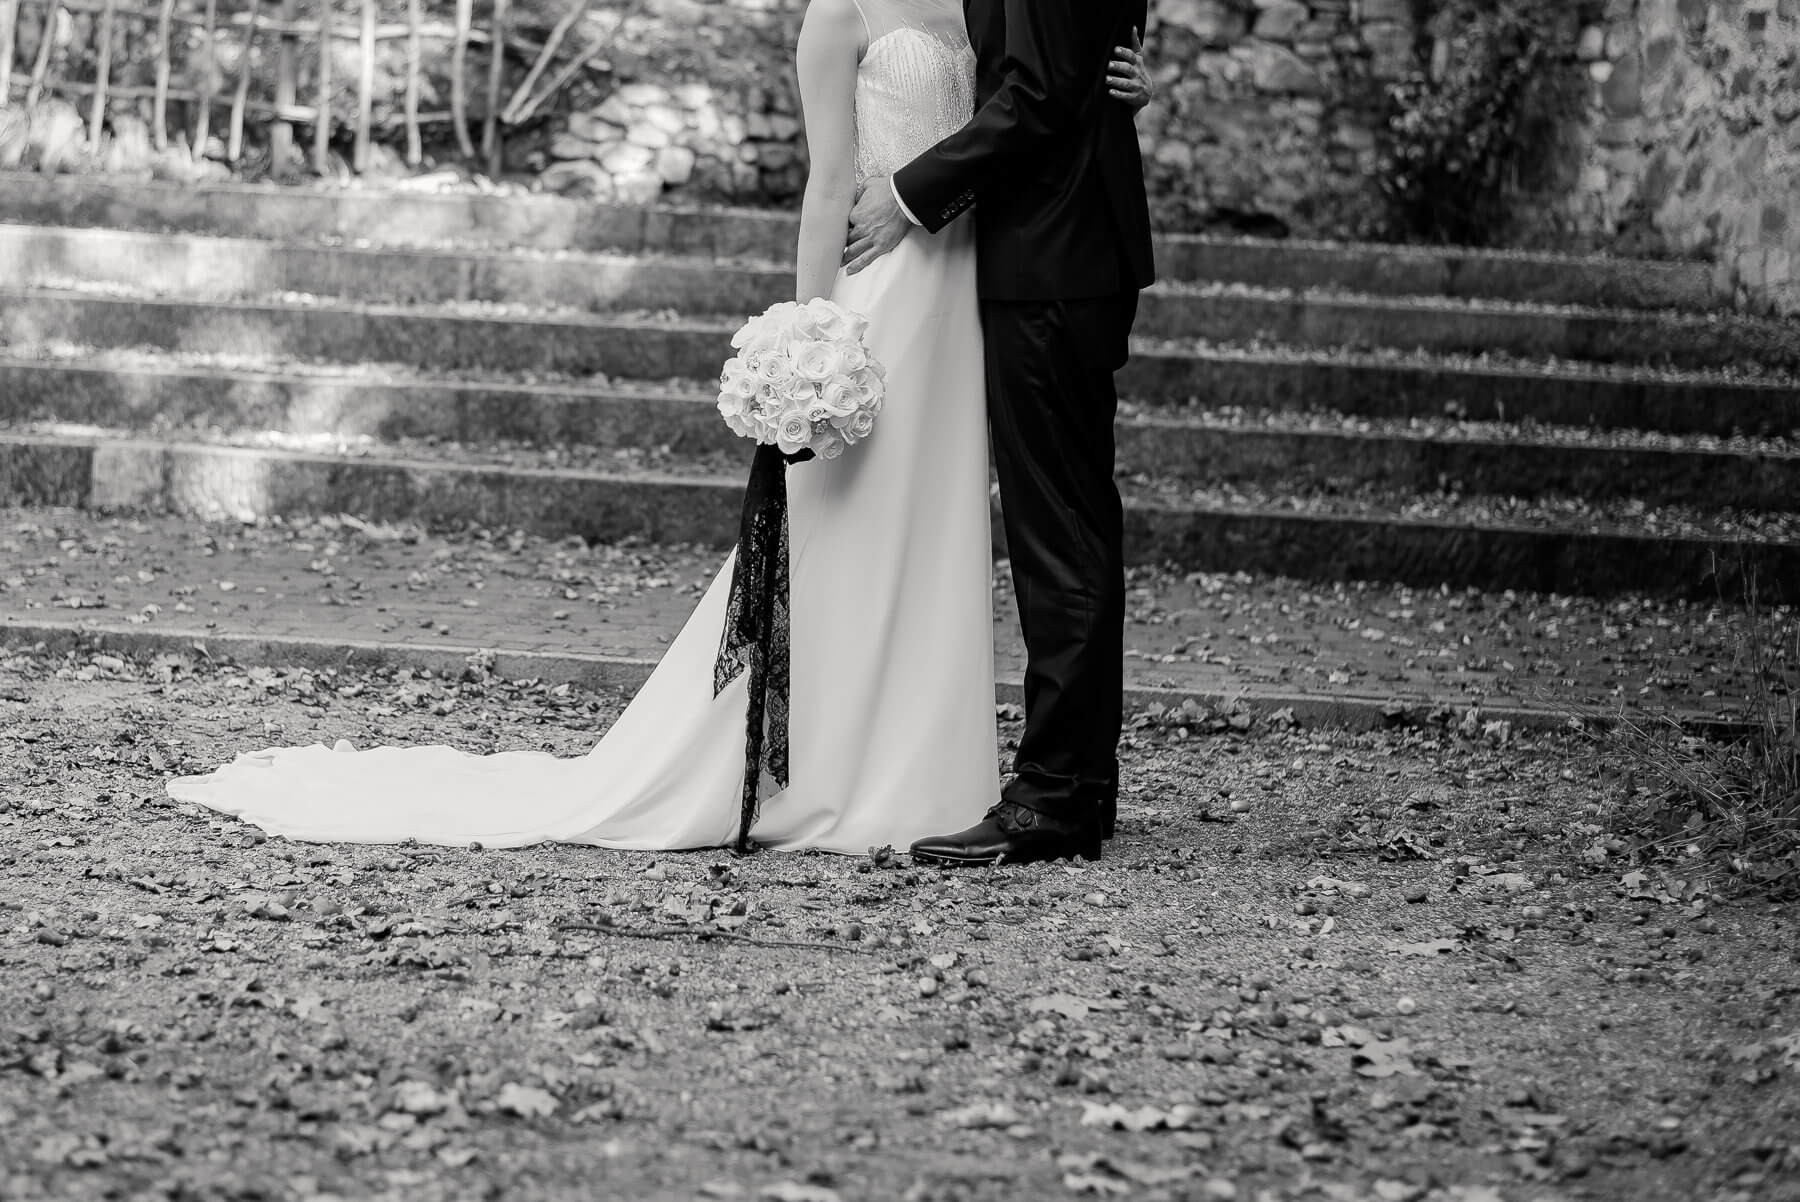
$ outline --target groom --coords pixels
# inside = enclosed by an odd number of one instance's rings
[[[957,865],[1099,857],[1116,803],[1122,700],[1123,563],[1121,502],[1114,482],[1115,372],[1125,364],[1140,291],[1154,279],[1149,216],[1132,109],[1107,95],[1108,54],[1144,25],[1148,0],[964,0],[968,31],[978,60],[975,114],[969,123],[884,181],[870,181],[852,212],[846,263],[853,274],[896,247],[915,224],[934,234],[974,205],[989,414],[1007,540],[1028,660],[1025,679],[1026,725],[1009,784],[983,821],[966,831],[921,840],[911,848],[915,860]]]

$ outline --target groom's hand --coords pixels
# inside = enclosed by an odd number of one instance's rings
[[[897,247],[911,230],[912,224],[901,210],[888,177],[867,180],[851,211],[847,245],[842,262],[849,274],[856,274]]]

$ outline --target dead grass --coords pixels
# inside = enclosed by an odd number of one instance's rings
[[[1800,891],[1800,610],[1761,605],[1752,584],[1736,655],[1750,685],[1744,735],[1733,740],[1710,740],[1687,735],[1672,721],[1619,716],[1607,736],[1603,754],[1615,768],[1619,784],[1605,814],[1606,824],[1619,835],[1637,842],[1639,855],[1647,859],[1696,860],[1724,871],[1744,884],[1788,896]]]

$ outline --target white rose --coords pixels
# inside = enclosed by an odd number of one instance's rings
[[[853,388],[859,399],[859,408],[866,409],[878,414],[883,407],[885,395],[885,382],[866,371],[857,375]]]
[[[840,377],[826,382],[821,388],[821,401],[833,416],[847,416],[863,406],[864,396],[850,380]]]
[[[754,404],[754,412],[763,418],[772,418],[781,413],[786,406],[785,399],[778,385],[766,384],[760,388]]]
[[[853,415],[849,424],[845,429],[846,436],[856,440],[867,438],[873,431],[875,423],[875,414],[865,409]]]
[[[812,426],[803,413],[791,412],[783,416],[776,435],[777,444],[784,454],[794,454],[806,448],[811,440],[813,432]]]
[[[839,341],[848,337],[852,326],[850,316],[844,309],[828,299],[822,297],[813,299],[806,306],[818,336],[829,341]]]
[[[725,366],[721,379],[721,391],[746,399],[755,395],[757,388],[757,380],[742,359],[732,358]]]
[[[825,435],[814,449],[820,458],[828,461],[836,459],[842,455],[848,444],[842,438],[832,435]]]
[[[866,369],[869,362],[868,355],[860,343],[846,341],[837,344],[840,356],[840,369],[843,373],[853,375]]]
[[[822,383],[845,372],[842,349],[830,342],[816,341],[806,343],[795,352],[793,361],[796,374],[806,379]]]
[[[797,305],[785,326],[793,338],[811,340],[823,337],[818,317],[812,308],[806,305]]]
[[[741,414],[737,413],[726,414],[726,423],[733,433],[741,437],[754,438],[759,438],[758,430],[754,423]]]
[[[784,383],[791,375],[791,366],[785,353],[777,351],[768,351],[755,356],[750,365],[758,381],[765,385]]]
[[[853,311],[845,310],[849,327],[847,331],[847,336],[861,343],[866,337],[870,323],[866,317]]]
[[[811,319],[804,307],[794,302],[784,302],[771,308],[765,315],[766,337],[771,345],[785,348],[798,341],[804,340],[811,325]]]
[[[785,409],[801,412],[808,412],[816,404],[821,403],[817,385],[803,379],[792,379],[780,387]]]

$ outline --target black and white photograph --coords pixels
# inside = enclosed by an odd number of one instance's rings
[[[1800,0],[0,0],[0,1202],[1800,1202]]]

